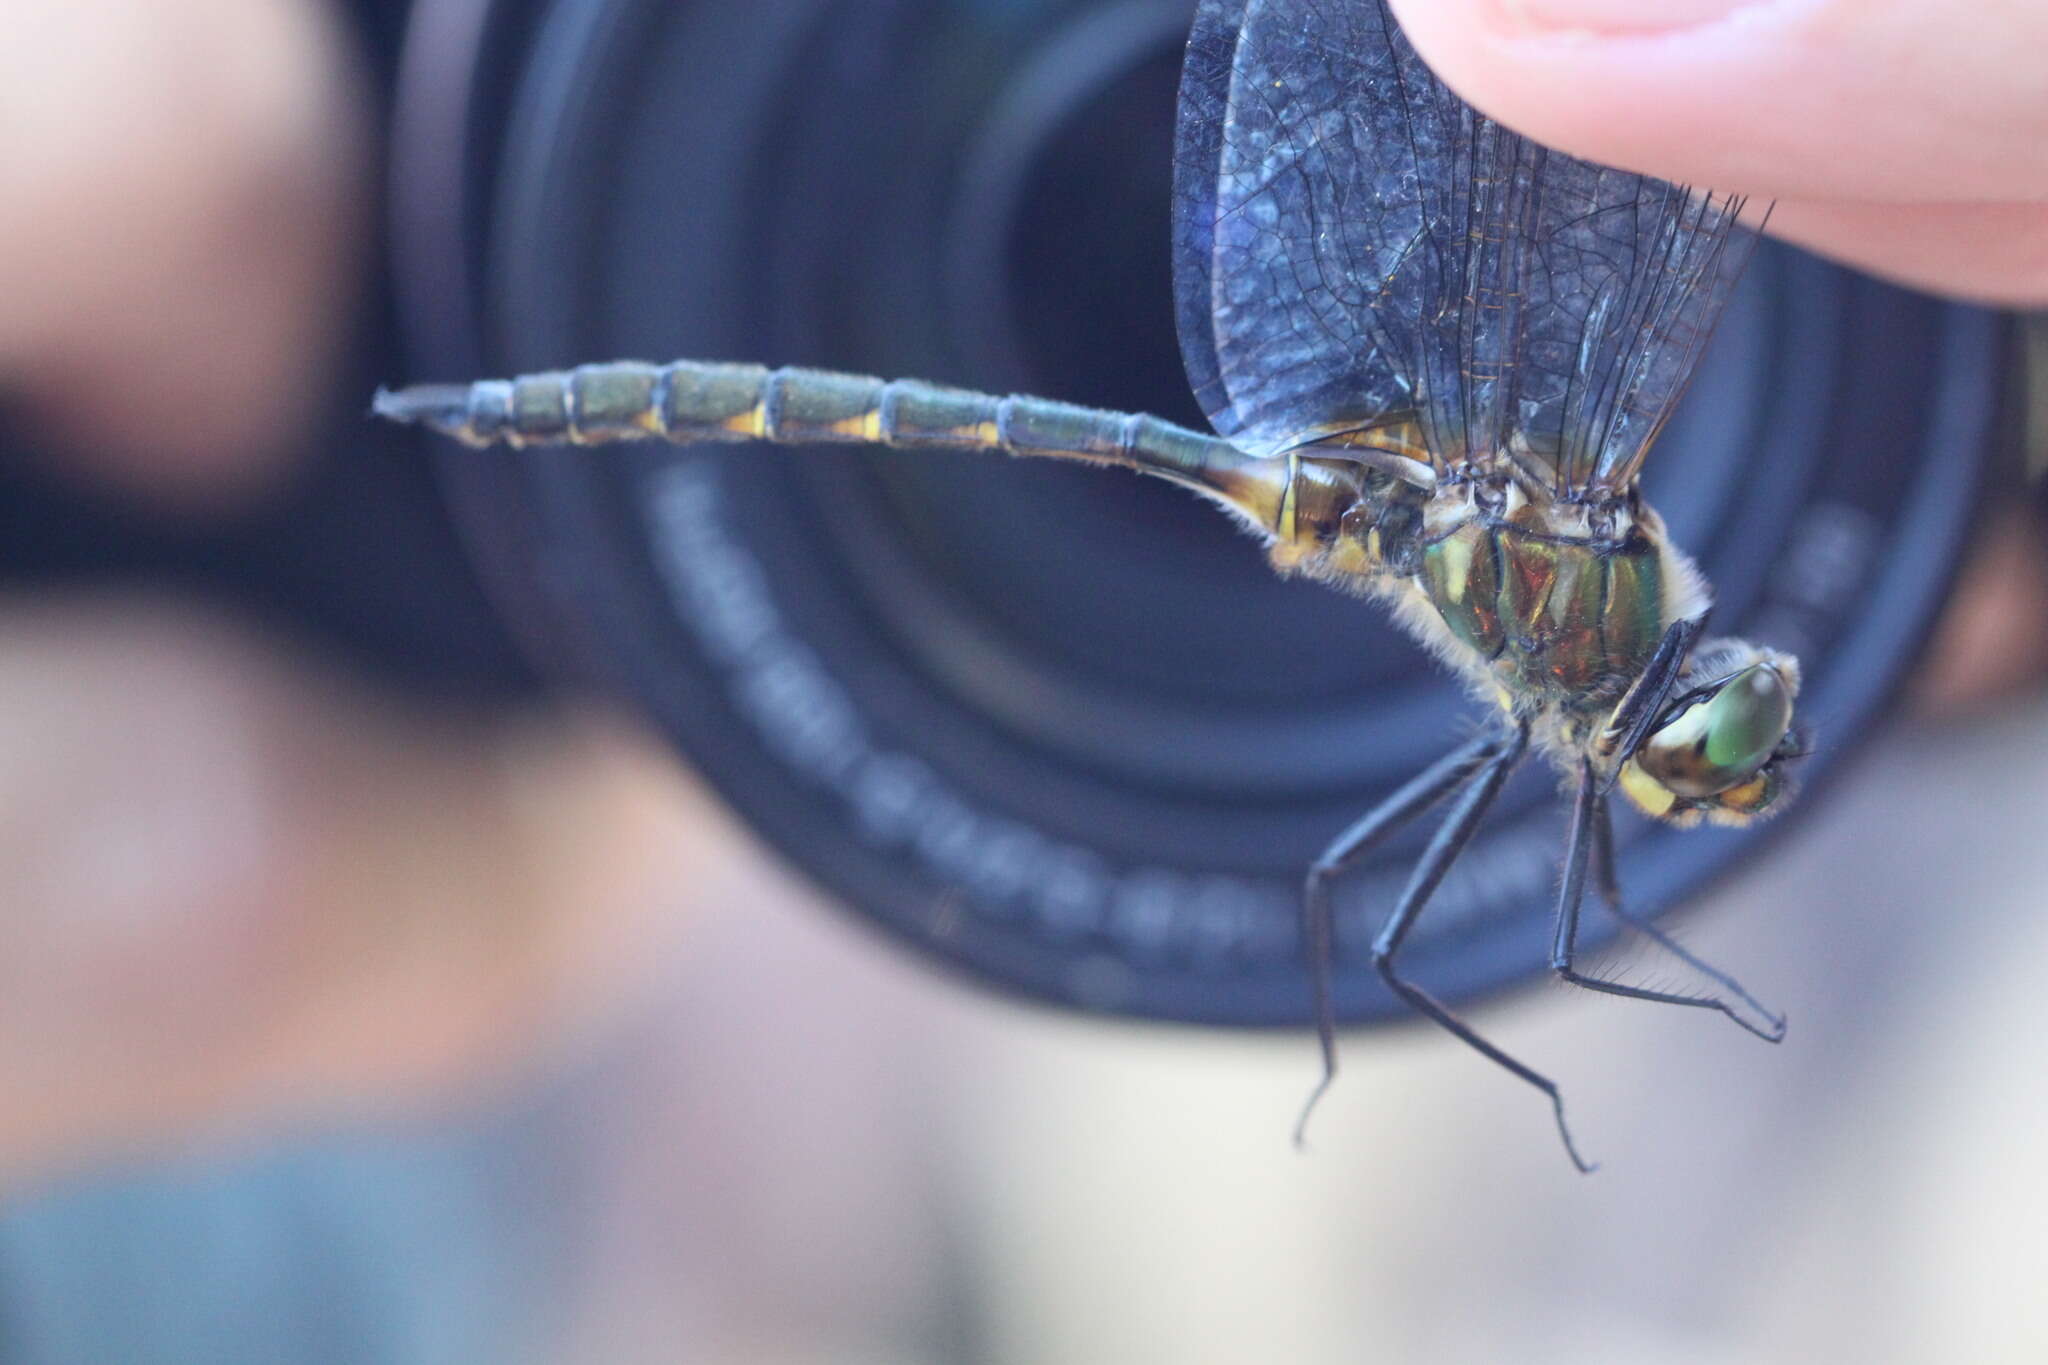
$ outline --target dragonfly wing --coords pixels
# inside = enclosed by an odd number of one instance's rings
[[[1441,300],[1445,284],[1439,196],[1469,111],[1441,91],[1377,3],[1253,0],[1201,0],[1184,70],[1176,151],[1174,256],[1179,333],[1193,388],[1217,431],[1255,454],[1272,455],[1326,430],[1358,429],[1419,408],[1429,309]]]
[[[1548,465],[1559,494],[1619,492],[1635,483],[1652,443],[1678,403],[1756,240],[1739,197],[1700,192],[1548,152],[1542,162],[1535,231],[1529,245],[1512,429],[1523,447]]]
[[[1745,254],[1749,234],[1736,223],[1741,203],[1586,163],[1540,147],[1470,109],[1423,65],[1380,0],[1201,0],[1184,75],[1176,156],[1174,252],[1179,335],[1194,391],[1218,432],[1257,455],[1373,428],[1418,440],[1440,473],[1460,461],[1513,461],[1558,492],[1626,486],[1680,393]]]

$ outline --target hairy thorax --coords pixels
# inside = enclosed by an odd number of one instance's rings
[[[1372,469],[1334,460],[1299,459],[1273,525],[1274,566],[1392,602],[1407,629],[1459,671],[1478,692],[1535,726],[1540,741],[1570,746],[1598,727],[1647,663],[1670,623],[1702,612],[1707,595],[1695,569],[1669,541],[1657,513],[1633,497],[1568,503],[1513,477],[1452,478],[1431,492]]]

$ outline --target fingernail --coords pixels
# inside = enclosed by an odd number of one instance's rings
[[[1760,0],[1497,0],[1509,24],[1528,30],[1579,31],[1600,34],[1649,34],[1677,30],[1725,19],[1736,11],[1750,7]]]

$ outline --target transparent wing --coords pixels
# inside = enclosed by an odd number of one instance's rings
[[[1399,447],[1418,442],[1440,472],[1461,461],[1514,460],[1560,494],[1626,487],[1676,401],[1746,255],[1752,234],[1738,224],[1740,202],[1581,162],[1535,145],[1472,110],[1425,68],[1379,0],[1202,0],[1188,51],[1176,154],[1175,263],[1179,336],[1195,393],[1219,433],[1260,456],[1336,436]]]
[[[1558,492],[1623,490],[1637,478],[1650,447],[1675,408],[1756,239],[1742,221],[1743,199],[1697,191],[1543,152],[1536,229],[1529,252],[1511,428],[1528,450],[1552,467]]]

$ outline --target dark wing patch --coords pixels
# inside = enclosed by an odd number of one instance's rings
[[[1182,87],[1175,184],[1176,299],[1182,348],[1196,395],[1219,433],[1258,455],[1383,426],[1419,434],[1439,472],[1463,460],[1513,460],[1561,495],[1626,487],[1680,394],[1746,253],[1750,234],[1735,223],[1741,203],[1598,167],[1543,149],[1471,110],[1425,68],[1379,0],[1201,0]]]

